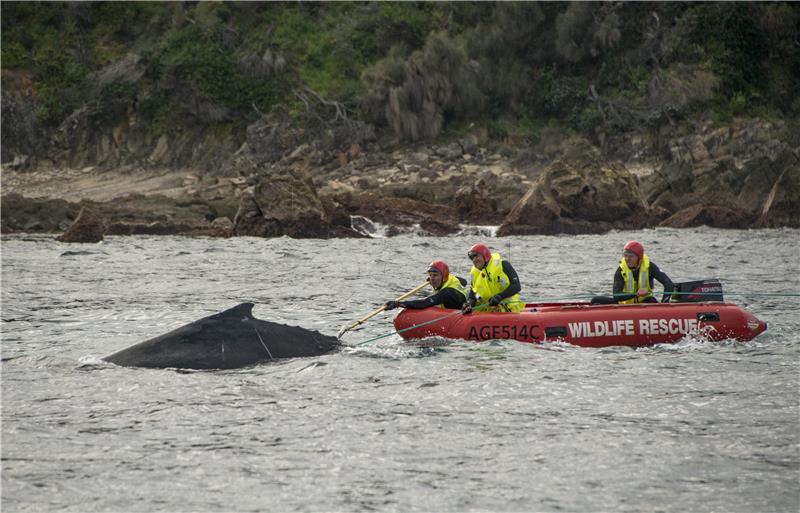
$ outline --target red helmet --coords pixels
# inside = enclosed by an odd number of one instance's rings
[[[491,259],[491,252],[487,246],[483,244],[479,243],[472,246],[468,251],[468,257],[471,259],[474,254],[478,254],[482,256],[485,262],[489,262]]]
[[[642,244],[637,241],[633,240],[627,243],[624,247],[624,254],[633,254],[637,256],[640,262],[644,255],[644,248]]]
[[[440,260],[434,260],[429,266],[427,272],[439,272],[442,276],[442,281],[445,282],[449,277],[449,267],[444,261]]]

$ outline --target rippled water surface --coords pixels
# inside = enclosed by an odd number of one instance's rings
[[[2,511],[667,511],[787,512],[800,510],[800,299],[798,230],[726,231],[704,230],[650,230],[593,236],[500,238],[486,241],[511,259],[522,278],[524,299],[537,300],[608,292],[622,245],[632,237],[643,241],[652,259],[677,281],[719,276],[730,299],[769,323],[769,330],[750,343],[686,340],[674,346],[598,350],[559,345],[536,346],[512,341],[408,343],[393,335],[324,357],[294,359],[233,371],[192,372],[119,368],[98,358],[244,301],[255,301],[255,317],[335,334],[342,327],[423,281],[428,262],[444,257],[458,275],[467,275],[466,248],[479,240],[471,237],[355,240],[212,239],[165,237],[112,237],[97,245],[65,245],[44,237],[3,237],[2,250]],[[354,345],[391,331],[391,316],[383,313],[344,339]]]

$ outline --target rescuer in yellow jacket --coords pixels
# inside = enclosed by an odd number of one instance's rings
[[[499,253],[492,253],[485,244],[475,244],[468,250],[468,256],[474,265],[471,270],[472,282],[468,297],[462,309],[463,314],[469,314],[475,305],[487,305],[480,311],[517,312],[524,310],[524,303],[520,301],[519,293],[521,289],[520,281],[516,272],[510,262],[502,260]]]
[[[658,302],[653,293],[653,279],[658,281],[665,287],[662,302],[669,302],[674,285],[670,278],[646,255],[642,244],[637,241],[630,241],[624,246],[623,256],[614,276],[613,295],[613,302],[624,304]],[[593,303],[606,302],[592,300]]]
[[[458,309],[462,307],[467,298],[467,281],[463,278],[450,274],[448,265],[443,260],[435,260],[428,266],[428,280],[435,293],[423,299],[415,300],[397,301],[393,300],[385,303],[386,311],[399,307],[413,309],[421,309],[433,306],[439,306],[443,308]]]

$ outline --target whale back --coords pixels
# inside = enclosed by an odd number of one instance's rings
[[[104,360],[124,366],[164,368],[219,369],[237,368],[284,358],[318,356],[332,351],[340,347],[337,338],[302,328],[257,319],[252,316],[253,303],[242,303],[232,308],[187,324],[162,335],[142,342],[108,356]]]

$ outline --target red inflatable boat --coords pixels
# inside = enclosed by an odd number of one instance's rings
[[[570,303],[553,303],[527,304],[524,311],[517,313],[489,313],[475,312],[464,316],[457,310],[447,310],[436,307],[419,310],[403,309],[394,320],[394,327],[404,339],[410,340],[436,336],[445,338],[471,340],[509,339],[533,343],[558,340],[585,347],[627,346],[633,347],[676,342],[688,335],[699,336],[709,340],[734,339],[747,342],[766,330],[767,324],[737,305],[720,302],[661,303],[596,305],[574,302]]]

